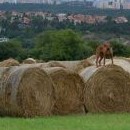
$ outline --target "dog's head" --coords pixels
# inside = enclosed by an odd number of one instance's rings
[[[104,52],[109,51],[111,48],[110,42],[107,41],[103,43],[103,48]]]

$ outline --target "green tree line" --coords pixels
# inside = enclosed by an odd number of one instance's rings
[[[96,47],[102,43],[99,41],[89,40],[85,40],[82,38],[82,34],[75,32],[70,29],[64,29],[66,30],[62,30],[56,31],[58,30],[48,31],[38,34],[34,39],[33,38],[34,42],[32,46],[28,41],[27,47],[24,42],[24,44],[18,39],[13,39],[8,42],[6,42],[0,43],[0,60],[3,60],[11,57],[16,59],[20,61],[28,57],[32,57],[37,59],[41,59],[45,61],[52,60],[78,60],[86,58],[94,54],[95,54]],[[116,40],[112,40],[111,43],[112,46],[114,51],[114,55],[119,56],[125,56],[129,57],[130,55],[130,47],[121,43],[121,42]]]

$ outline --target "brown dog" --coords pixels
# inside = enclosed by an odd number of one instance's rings
[[[112,62],[113,65],[113,52],[112,47],[111,47],[109,42],[106,42],[101,45],[97,47],[96,52],[96,66],[98,66],[96,67],[101,66],[101,62],[104,57],[104,61],[103,64],[105,67],[105,61],[106,57],[107,57],[111,58]],[[99,65],[98,64],[99,62]]]

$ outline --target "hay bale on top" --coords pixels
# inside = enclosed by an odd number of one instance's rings
[[[56,61],[52,61],[43,63],[29,64],[24,64],[24,66],[30,66],[30,67],[34,66],[42,68],[55,67],[61,67],[65,68],[63,65]],[[23,67],[23,64],[22,65]]]
[[[16,60],[12,58],[10,58],[1,62],[0,63],[0,67],[6,67],[15,66],[19,66],[19,62]]]
[[[77,67],[77,65],[81,62],[79,61],[57,61],[64,66],[66,68],[71,71],[75,71]]]
[[[35,64],[36,62],[36,60],[32,58],[28,58],[24,60],[23,63],[24,64]]]
[[[77,64],[77,66],[75,70],[75,72],[81,73],[80,72],[85,68],[93,65],[93,64],[89,62],[89,61],[85,59],[86,60],[81,60],[81,62]]]
[[[61,67],[65,68],[66,67],[57,61],[49,61],[51,62],[47,62],[46,65],[48,67]]]
[[[114,64],[119,66],[123,68],[124,70],[130,73],[130,62],[125,58],[114,58]],[[111,60],[107,60],[106,63],[107,65],[111,64]]]
[[[130,62],[130,58],[126,58],[129,62]]]
[[[83,69],[87,67],[93,65],[85,59],[86,60],[76,61],[53,61],[42,63],[31,64],[31,65],[28,64],[28,66],[33,66],[37,66],[41,68],[56,67],[60,67],[65,68],[71,71],[78,73]]]
[[[59,61],[60,65],[61,64],[66,68],[71,71],[73,71],[77,73],[78,73],[83,69],[87,67],[92,65],[86,58],[85,60],[73,61]]]
[[[28,117],[39,116],[50,115],[53,107],[54,101],[53,90],[53,86],[50,78],[47,74],[46,71],[45,73],[42,69],[35,67],[30,67],[20,66],[22,67],[5,68],[7,69],[1,68],[0,69],[0,89],[1,87],[0,94],[0,115],[7,116],[13,116]],[[5,70],[3,71],[2,69],[3,69]]]
[[[130,74],[124,70],[124,69],[119,66],[115,65],[107,65],[106,67],[96,68],[95,66],[86,68],[80,75],[84,78],[86,86],[85,87],[85,91],[84,95],[85,101],[85,105],[88,111],[91,112],[130,112]]]
[[[92,55],[91,57],[87,58],[88,62],[92,63],[90,64],[95,64],[96,60],[96,55]]]
[[[83,98],[83,91],[84,85],[83,81],[79,75],[73,72],[72,72],[60,67],[55,67],[51,68],[44,68],[44,69],[50,76],[51,77],[54,84],[54,88],[56,100],[53,111],[54,114],[58,114],[62,115],[76,113],[84,113]]]

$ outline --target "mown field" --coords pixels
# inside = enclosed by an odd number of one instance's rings
[[[22,118],[10,118],[8,117],[0,118],[0,130],[130,130],[130,114],[86,114],[88,115],[63,116],[58,116],[39,118],[26,119]]]

